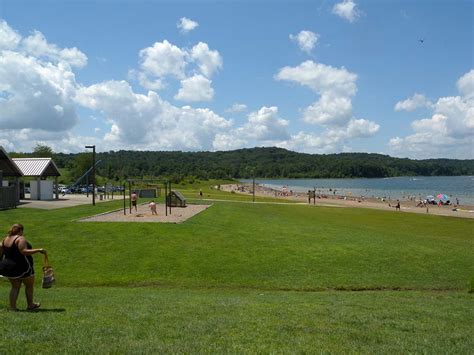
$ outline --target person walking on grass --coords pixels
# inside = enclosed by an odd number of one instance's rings
[[[46,249],[33,249],[31,245],[23,235],[24,226],[20,224],[14,224],[10,229],[7,235],[2,242],[0,252],[1,257],[0,260],[0,275],[9,279],[11,286],[10,294],[9,298],[11,311],[18,311],[16,304],[22,283],[25,285],[25,294],[27,302],[27,310],[31,311],[39,308],[41,303],[35,303],[33,299],[34,281],[35,280],[32,255],[38,253],[47,254]]]
[[[131,198],[132,206],[134,206],[136,213],[137,211],[137,206],[138,196],[136,192],[134,190],[131,195]]]

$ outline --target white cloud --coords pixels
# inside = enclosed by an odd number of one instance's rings
[[[89,108],[103,111],[112,127],[105,137],[105,144],[112,149],[118,149],[125,146],[131,149],[165,150],[206,150],[213,149],[213,142],[217,134],[228,131],[233,123],[205,108],[196,109],[189,106],[177,107],[161,99],[155,92],[151,91],[146,95],[136,94],[126,81],[110,81],[93,85],[79,90],[77,100],[83,105]]]
[[[66,63],[75,67],[84,67],[87,63],[87,56],[76,48],[67,48],[61,49],[54,44],[48,43],[43,34],[38,31],[34,31],[33,34],[23,39],[21,44],[25,52],[37,58],[45,58],[54,61]]]
[[[457,85],[458,89],[462,95],[466,97],[471,98],[474,96],[474,69],[472,69],[467,73],[465,74],[458,80]]]
[[[278,108],[274,106],[270,107],[263,106],[258,111],[250,113],[247,118],[247,122],[242,126],[229,131],[219,134],[216,138],[213,145],[216,150],[234,149],[241,147],[251,147],[264,145],[271,146],[279,145],[281,141],[287,140],[290,136],[288,132],[289,121],[279,117],[278,112]]]
[[[352,104],[350,98],[343,96],[333,96],[329,94],[322,94],[319,100],[305,109],[303,114],[303,118],[306,122],[325,126],[328,125],[343,125],[347,123],[351,117],[352,113]]]
[[[56,152],[62,152],[67,153],[83,151],[85,142],[88,144],[95,144],[98,146],[103,146],[103,142],[99,139],[95,137],[83,136],[77,134],[70,131],[66,132],[54,132],[37,129],[5,130],[0,129],[0,145],[10,151],[15,151],[32,152],[37,143],[51,147]]]
[[[310,88],[317,93],[323,93],[331,94],[335,96],[353,96],[356,92],[356,83],[357,75],[346,70],[344,67],[340,68],[336,68],[309,60],[302,63],[296,67],[284,67],[277,73],[276,78],[278,80],[282,80],[291,81]]]
[[[287,130],[289,123],[289,121],[283,119],[278,116],[278,108],[274,106],[270,107],[266,107],[264,106],[257,111],[251,113],[248,117],[248,123],[243,128],[247,136],[260,142],[265,141],[283,140],[288,138]]]
[[[199,43],[193,47],[190,53],[191,57],[195,60],[201,73],[209,78],[218,70],[222,68],[222,58],[217,50],[210,50],[207,44],[202,42]]]
[[[319,35],[307,30],[302,30],[304,31],[300,31],[297,35],[293,35],[291,33],[289,37],[292,41],[296,42],[301,50],[309,54],[313,49],[318,41]]]
[[[407,100],[397,102],[395,106],[395,110],[398,111],[413,111],[418,108],[423,107],[431,107],[432,103],[422,94],[415,93],[411,98],[405,99]]]
[[[200,25],[196,22],[192,20],[185,17],[181,17],[177,24],[177,28],[183,33],[185,34],[193,30],[199,26]]]
[[[74,74],[70,71],[70,67],[61,63],[56,64],[49,62],[44,62],[31,56],[26,56],[25,54],[11,51],[1,51],[0,56],[0,126],[4,129],[40,129],[52,131],[63,131],[71,128],[76,124],[78,119],[73,101],[71,97],[74,93],[76,85]]]
[[[352,0],[345,0],[341,2],[334,5],[332,12],[342,18],[350,22],[351,23],[358,19],[360,17],[361,13],[358,9],[356,3]]]
[[[345,133],[346,133],[347,138],[355,138],[368,137],[372,136],[378,132],[380,125],[374,122],[363,119],[351,119],[348,125]]]
[[[211,85],[212,81],[201,75],[196,75],[189,78],[187,78],[181,81],[181,87],[178,92],[174,97],[177,100],[192,102],[201,101],[211,101],[214,95],[214,91]]]
[[[222,68],[222,58],[217,50],[210,50],[206,43],[200,42],[194,46],[191,50],[180,48],[165,40],[162,42],[156,42],[152,47],[148,47],[140,51],[140,66],[139,70],[129,70],[129,78],[137,79],[143,87],[152,90],[160,90],[166,88],[166,79],[173,78],[181,81],[181,88],[175,96],[176,99],[187,101],[208,101],[212,99],[215,91],[210,87],[212,75]]]
[[[244,104],[234,103],[232,106],[226,109],[226,112],[231,113],[236,113],[243,112],[247,110],[247,105]]]
[[[303,112],[303,120],[308,123],[321,125],[326,127],[334,125],[338,126],[345,125],[352,118],[352,105],[351,98],[357,91],[356,83],[357,75],[346,70],[344,67],[338,68],[310,61],[306,61],[295,67],[284,67],[276,75],[276,80],[284,80],[294,82],[310,88],[320,95],[320,99],[308,107]]]
[[[348,148],[346,145],[351,139],[369,137],[377,133],[380,127],[377,123],[367,120],[354,118],[352,111],[352,98],[357,92],[356,80],[358,76],[343,68],[337,68],[307,60],[296,67],[285,67],[280,70],[275,77],[278,80],[284,80],[294,82],[311,89],[320,96],[318,100],[303,110],[303,120],[308,123],[320,126],[325,129],[319,134],[308,132],[299,132],[279,145],[283,147],[296,150],[316,153],[323,153],[340,151],[341,146]]]
[[[282,142],[277,146],[296,151],[301,151],[309,153],[314,153],[323,154],[340,152],[341,150],[346,151],[350,151],[352,148],[346,145],[351,139],[357,138],[370,137],[377,133],[380,127],[378,124],[364,119],[351,119],[345,127],[337,127],[326,129],[322,133],[318,134],[310,132],[305,132],[301,131],[291,136],[287,141]]]
[[[140,60],[140,67],[141,71],[140,76],[140,82],[145,88],[152,89],[160,89],[165,87],[164,78],[169,76],[180,80],[185,78],[186,57],[187,55],[186,51],[185,51],[165,40],[162,42],[156,42],[150,47],[143,49],[139,52]],[[151,83],[153,85],[147,85]]]
[[[4,20],[0,20],[0,50],[9,49],[14,49],[19,43],[21,39],[21,37],[18,33],[8,26],[8,25]]]
[[[457,83],[457,87],[461,94],[460,96],[443,97],[438,99],[435,103],[430,106],[433,112],[431,117],[413,121],[411,125],[414,133],[405,137],[394,137],[389,142],[389,146],[395,154],[418,158],[437,157],[474,158],[474,99],[472,83],[470,81],[473,77],[474,70],[472,70],[460,78]]]

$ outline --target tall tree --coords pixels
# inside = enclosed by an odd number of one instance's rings
[[[74,180],[74,181],[78,179],[80,177],[88,170],[92,167],[92,157],[90,153],[80,153],[75,156],[75,157],[73,161],[73,164],[71,164],[71,176]],[[84,181],[80,183],[85,183],[85,181]]]
[[[54,153],[51,147],[50,147],[46,145],[37,144],[34,149],[32,153],[33,158],[34,157],[43,158],[49,158],[53,157]]]

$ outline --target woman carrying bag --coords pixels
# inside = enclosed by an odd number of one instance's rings
[[[14,224],[11,228],[6,237],[2,240],[0,255],[4,254],[0,262],[0,275],[9,279],[11,285],[10,298],[10,311],[18,311],[16,304],[20,289],[23,283],[25,286],[25,294],[27,302],[27,310],[34,310],[39,308],[41,304],[33,302],[34,278],[35,280],[32,255],[38,253],[44,254],[47,257],[47,253],[45,249],[32,249],[32,247],[23,235],[23,225],[19,224]]]

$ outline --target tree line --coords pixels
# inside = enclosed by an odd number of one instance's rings
[[[257,177],[264,178],[374,178],[402,176],[437,176],[474,175],[474,160],[439,159],[414,160],[406,158],[395,158],[387,155],[366,153],[314,154],[299,153],[280,148],[262,148],[241,149],[230,151],[204,152],[160,151],[131,151],[125,150],[97,153],[96,159],[102,161],[97,167],[97,173],[106,179],[121,181],[127,178],[165,177],[177,182],[189,177],[203,180],[210,179],[233,179]],[[75,154],[55,153],[48,147],[38,145],[33,153],[12,153],[12,156],[52,156],[58,168],[68,168],[72,179],[81,176],[91,165],[91,153],[79,153]]]

